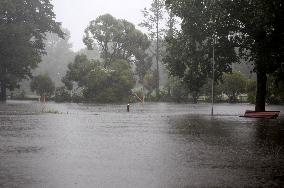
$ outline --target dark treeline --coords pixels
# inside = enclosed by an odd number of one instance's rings
[[[55,21],[55,15],[52,10],[53,7],[49,1],[39,0],[25,0],[21,1],[15,0],[9,0],[5,1],[0,1],[0,75],[0,86],[1,90],[0,97],[0,101],[6,101],[7,89],[13,90],[19,86],[19,82],[23,79],[32,77],[31,69],[36,68],[41,61],[41,56],[46,53],[44,41],[46,37],[46,33],[54,33],[63,39],[64,35],[60,28],[60,24]]]
[[[83,41],[87,48],[77,53],[72,52],[69,40],[70,35],[68,30],[60,28],[60,24],[56,22],[50,2],[41,0],[26,0],[19,2],[14,0],[0,1],[1,16],[0,21],[0,65],[1,102],[6,100],[7,90],[12,94],[17,87],[22,86],[15,98],[24,98],[25,93],[21,92],[22,88],[31,86],[32,91],[39,95],[53,99],[58,102],[117,102],[141,100],[157,101],[194,102],[211,100],[211,87],[214,82],[214,100],[222,102],[226,101],[233,102],[243,101],[255,103],[257,112],[265,110],[265,103],[280,103],[284,102],[283,71],[283,4],[281,0],[245,1],[165,0],[153,0],[151,6],[142,10],[144,18],[139,26],[148,29],[146,34],[137,29],[134,25],[126,20],[116,18],[109,14],[102,15],[91,21],[86,27]],[[214,72],[212,66],[213,58],[215,63]],[[165,83],[163,77],[169,77]]]
[[[231,67],[234,62],[238,63],[242,58],[253,65],[253,70],[256,74],[257,79],[256,90],[256,111],[265,111],[265,103],[269,95],[269,90],[268,79],[270,78],[275,81],[272,85],[276,86],[277,90],[281,90],[281,83],[283,86],[283,33],[283,1],[279,0],[266,0],[260,1],[238,0],[207,1],[203,0],[166,0],[166,6],[177,16],[181,19],[181,30],[174,35],[167,38],[168,44],[167,52],[165,60],[171,74],[180,78],[189,85],[189,88],[194,95],[198,95],[200,89],[206,82],[206,78],[212,78],[212,69],[211,62],[213,58],[213,47],[216,61],[214,83],[218,82],[222,77],[223,73],[228,72],[232,72]],[[283,91],[278,91],[279,96],[281,94],[283,100]]]

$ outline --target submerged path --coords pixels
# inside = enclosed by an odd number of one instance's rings
[[[126,113],[126,105],[57,104],[51,103],[43,105],[33,102],[18,102],[10,101],[5,104],[0,104],[0,187],[22,187],[26,188],[35,187],[138,187],[244,187],[248,186],[257,187],[262,186],[267,187],[284,185],[284,106],[269,106],[268,109],[281,111],[280,118],[276,120],[248,119],[237,117],[247,109],[253,109],[252,105],[235,105],[221,104],[216,106],[215,111],[217,115],[213,119],[210,115],[210,106],[203,104],[198,105],[186,104],[150,103],[144,105],[134,104],[130,106],[130,113]]]

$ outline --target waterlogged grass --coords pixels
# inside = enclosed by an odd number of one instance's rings
[[[57,110],[49,108],[43,107],[41,111],[41,113],[50,114],[59,114],[61,113]]]

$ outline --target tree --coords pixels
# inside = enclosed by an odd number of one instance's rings
[[[251,104],[255,104],[256,100],[256,86],[257,84],[255,80],[249,79],[248,81],[247,79],[246,88],[246,92],[248,95],[248,102],[253,103]]]
[[[46,74],[45,75],[41,75],[35,76],[32,80],[30,84],[31,89],[34,93],[34,91],[43,98],[48,97],[52,97],[50,96],[54,93],[55,87],[55,86],[50,77]]]
[[[94,68],[95,63],[98,64],[100,63],[98,62],[91,63],[87,56],[83,54],[76,56],[73,62],[68,64],[68,69],[65,76],[62,79],[62,81],[69,90],[72,90],[73,88],[73,82],[77,83],[78,87],[83,87],[85,84],[86,86],[86,81],[88,73]]]
[[[134,85],[134,79],[133,75],[132,70],[128,62],[124,60],[116,60],[110,63],[110,66],[106,68],[98,61],[91,61],[84,55],[76,55],[74,62],[68,65],[68,70],[65,77],[63,79],[64,82],[69,89],[73,88],[74,83],[79,87],[83,94],[83,96],[86,101],[97,102],[119,102],[127,100]]]
[[[149,10],[146,8],[142,11],[144,18],[144,20],[139,25],[148,29],[150,37],[153,41],[154,37],[156,41],[156,50],[155,54],[156,58],[156,70],[157,74],[156,83],[156,94],[158,97],[159,91],[159,66],[160,46],[160,39],[163,38],[162,36],[164,32],[164,28],[162,30],[161,23],[164,18],[164,14],[165,10],[164,0],[153,0],[153,1]]]
[[[236,72],[229,74],[224,74],[222,78],[222,80],[221,87],[223,92],[229,97],[231,102],[233,102],[237,101],[237,96],[243,93],[245,93],[246,89],[246,81],[245,77],[241,74]]]
[[[281,66],[283,62],[284,49],[283,45],[284,39],[284,22],[283,18],[284,12],[283,1],[279,0],[264,0],[260,1],[240,0],[235,0],[233,1],[228,0],[220,2],[223,11],[227,13],[226,19],[230,21],[232,27],[226,28],[226,29],[235,34],[234,39],[240,48],[240,53],[249,58],[254,64],[254,70],[257,75],[257,85],[256,102],[255,111],[265,111],[265,102],[267,94],[266,87],[267,89],[267,75],[272,74],[276,71],[283,73]]]
[[[202,87],[213,74],[212,70],[213,50],[214,48],[214,59],[216,63],[214,72],[215,76],[214,79],[215,83],[221,77],[224,72],[231,72],[231,64],[237,61],[237,57],[233,46],[230,41],[230,33],[222,28],[216,28],[216,16],[221,17],[226,16],[221,13],[216,15],[212,6],[204,1],[195,1],[179,0],[175,1],[171,0],[167,0],[166,3],[174,14],[181,18],[182,21],[181,26],[181,30],[173,37],[167,38],[167,51],[164,60],[171,75],[180,77],[187,84],[193,98],[193,102],[197,102],[200,91]],[[224,26],[228,23],[224,22]]]
[[[48,33],[46,37],[45,43],[46,49],[46,54],[42,56],[42,61],[34,71],[32,71],[34,75],[48,73],[48,74],[51,78],[55,84],[56,87],[63,86],[63,84],[61,81],[67,70],[67,66],[69,62],[70,62],[74,59],[75,55],[71,48],[72,46],[69,41],[70,37],[70,32],[66,29],[61,29],[64,31],[65,35],[64,39],[63,39],[52,33]]]
[[[202,95],[206,97],[205,100],[209,102],[210,101],[211,103],[212,99],[212,79],[210,78],[208,79],[207,80],[205,84],[204,84],[200,90],[201,95]],[[215,102],[222,101],[223,101],[223,89],[221,85],[221,82],[219,81],[215,83],[214,88],[214,96],[213,94],[214,100]]]
[[[201,18],[207,20],[207,24],[200,25],[200,28],[212,28],[211,34],[207,32],[207,36],[212,35],[212,30],[219,39],[219,33],[224,33],[229,39],[230,44],[238,48],[240,57],[246,57],[247,60],[254,63],[254,70],[257,75],[257,83],[256,102],[255,111],[265,111],[265,103],[267,92],[267,75],[271,74],[276,71],[283,73],[281,66],[283,59],[284,50],[283,45],[284,40],[283,33],[284,24],[283,17],[283,1],[279,0],[265,0],[261,1],[241,0],[208,1],[198,0],[199,1],[171,0],[166,0],[166,4],[178,15],[182,18],[184,23],[190,17],[189,21],[195,18]],[[205,6],[205,9],[200,10],[201,16],[192,16],[190,7],[194,7],[197,5]]]
[[[155,85],[157,77],[157,72],[156,70],[154,71],[148,71],[145,75],[143,79],[143,86],[147,89],[148,93],[148,95],[152,94],[152,93],[155,89],[156,87],[156,83]],[[149,95],[148,97],[150,97]]]
[[[45,53],[45,49],[44,40],[47,32],[58,34],[61,38],[65,34],[61,31],[59,23],[55,21],[55,15],[53,12],[53,6],[51,5],[49,0],[6,0],[4,1],[0,1],[0,54],[0,89],[1,87],[0,101],[6,101],[6,90],[7,88],[11,90],[18,86],[18,82],[23,79],[31,76],[31,69],[36,67],[41,60],[41,55]]]
[[[267,99],[266,101],[271,104],[280,104],[284,102],[284,80],[278,81],[278,77],[277,73],[268,76],[267,85]]]
[[[140,83],[142,83],[145,88],[145,86],[143,81],[145,78],[145,76],[151,72],[153,71],[151,71],[152,63],[152,57],[150,57],[146,55],[145,54],[144,58],[140,58],[141,60],[136,62],[136,68],[135,72],[138,77]]]
[[[109,67],[111,62],[114,62],[114,60],[120,59],[135,63],[140,61],[144,61],[145,57],[146,57],[145,52],[148,48],[150,46],[150,42],[147,36],[140,31],[136,29],[134,25],[128,21],[115,18],[109,14],[104,15],[100,16],[95,20],[91,21],[89,25],[85,31],[84,42],[88,49],[92,49],[98,46],[100,50],[101,57],[104,61],[104,66],[105,68]]]
[[[171,76],[169,80],[167,88],[169,91],[170,97],[173,101],[178,102],[183,102],[188,101],[188,95],[189,93],[187,85],[183,82],[180,78]]]
[[[85,93],[85,95],[97,102],[118,102],[127,101],[129,97],[135,82],[131,68],[128,62],[124,60],[117,60],[112,62],[110,68],[106,70],[98,67],[95,71],[91,73],[88,82],[88,88]]]
[[[77,55],[83,54],[87,56],[88,59],[93,60],[101,60],[100,57],[100,53],[98,48],[92,47],[94,48],[90,50],[87,48],[85,48],[81,49],[78,53],[77,51]]]
[[[86,28],[85,33],[84,42],[89,49],[99,48],[100,50],[101,58],[104,60],[103,63],[104,68],[109,68],[112,62],[114,62],[117,60],[125,60],[130,63],[135,65],[135,71],[139,79],[139,82],[143,84],[143,80],[146,74],[150,69],[152,65],[152,57],[148,55],[147,51],[151,44],[147,36],[140,31],[136,29],[133,24],[125,20],[117,19],[112,16],[108,14],[100,16],[95,20],[90,22],[89,26]]]
[[[61,87],[56,88],[55,92],[55,96],[54,98],[55,102],[70,102],[71,100],[71,93],[68,89],[67,91],[67,88],[63,86]]]

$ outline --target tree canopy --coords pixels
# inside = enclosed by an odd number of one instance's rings
[[[44,96],[50,97],[53,93],[55,89],[55,86],[50,77],[46,74],[42,75],[39,75],[34,77],[31,82],[30,85],[32,91],[35,92],[42,97],[46,97]]]
[[[198,45],[202,44],[212,38],[216,38],[216,62],[217,66],[223,62],[231,62],[232,60],[224,58],[217,52],[228,51],[234,47],[238,49],[239,56],[243,58],[246,57],[249,61],[254,63],[254,70],[257,75],[256,111],[265,111],[266,85],[267,75],[277,71],[282,73],[281,66],[283,62],[283,41],[284,37],[283,26],[283,1],[279,0],[265,0],[261,1],[239,0],[210,1],[200,0],[166,0],[167,6],[178,16],[182,19],[182,33],[193,37],[194,38],[186,37],[189,41],[186,43],[193,45],[192,39],[198,42]],[[192,54],[185,52],[185,56],[188,55],[193,58]],[[235,57],[230,54],[224,53],[228,57]]]
[[[63,86],[63,83],[61,81],[67,70],[68,63],[69,63],[74,59],[75,55],[71,48],[72,46],[69,41],[70,37],[70,32],[66,29],[61,29],[64,31],[65,35],[64,39],[60,38],[56,34],[50,33],[47,34],[45,42],[46,50],[46,54],[42,55],[42,61],[34,71],[32,71],[34,75],[43,74],[47,73],[51,78],[55,84],[57,86],[55,87]]]
[[[6,0],[4,1],[0,1],[0,54],[0,81],[1,91],[0,100],[5,101],[6,99],[6,88],[13,89],[17,86],[18,82],[23,79],[31,76],[31,69],[35,68],[41,60],[41,55],[45,53],[45,46],[44,42],[47,32],[55,33],[61,37],[65,34],[60,30],[60,23],[55,21],[55,15],[53,12],[53,7],[49,0]]]
[[[127,100],[135,83],[132,71],[130,66],[128,62],[124,60],[116,60],[111,63],[109,67],[104,68],[99,61],[90,60],[84,55],[76,55],[74,62],[69,64],[67,73],[63,80],[68,89],[72,89],[74,85],[78,86],[77,90],[81,91],[84,98],[84,100],[94,102],[119,102]]]
[[[224,93],[230,98],[230,102],[236,102],[237,100],[237,96],[243,93],[245,93],[246,89],[246,81],[245,77],[241,74],[236,72],[231,73],[233,74],[224,74],[222,78],[221,88]]]
[[[138,78],[140,83],[144,84],[143,80],[147,73],[151,72],[152,62],[153,56],[150,56],[148,52],[150,47],[151,43],[146,34],[142,33],[142,32],[135,28],[134,24],[122,19],[117,19],[109,14],[105,14],[90,22],[89,26],[86,28],[85,33],[84,42],[89,49],[99,49],[103,65],[106,69],[112,66],[111,63],[115,62],[119,62],[123,60],[135,65],[135,72]]]
[[[136,29],[133,24],[125,20],[115,18],[109,14],[104,15],[100,16],[95,20],[91,21],[89,25],[85,31],[84,44],[90,49],[98,46],[101,51],[101,57],[104,61],[104,67],[110,66],[110,63],[117,59],[121,59],[125,60],[129,62],[143,61],[145,58],[145,52],[150,45],[150,41],[149,41],[147,36],[140,31]]]
[[[142,13],[144,18],[140,24],[138,25],[145,28],[148,30],[148,35],[152,41],[152,48],[150,46],[150,53],[152,53],[152,55],[156,57],[156,69],[155,74],[156,78],[154,80],[156,81],[155,85],[156,91],[156,95],[159,96],[160,80],[160,64],[163,46],[164,37],[166,33],[165,30],[166,30],[162,23],[165,19],[166,15],[166,12],[164,0],[153,0],[151,4],[150,8],[143,8]],[[153,47],[156,50],[151,50]]]
[[[274,0],[252,1],[247,0],[243,1],[238,0],[234,1],[227,1],[229,0],[220,3],[224,10],[227,12],[228,18],[234,25],[228,29],[237,34],[235,35],[234,40],[240,48],[240,52],[243,56],[247,56],[254,64],[254,70],[257,75],[257,77],[256,111],[265,111],[265,102],[267,95],[267,75],[272,74],[276,71],[284,73],[280,66],[283,62],[284,48],[283,49],[284,35],[284,21],[283,14],[284,12],[283,1],[279,0]]]
[[[188,86],[194,100],[196,102],[201,88],[207,81],[208,78],[212,78],[213,72],[212,74],[213,66],[212,68],[213,53],[214,51],[215,69],[214,73],[215,75],[215,81],[221,77],[224,72],[231,72],[231,64],[237,61],[237,57],[233,46],[230,41],[230,32],[221,28],[217,28],[215,19],[210,4],[202,1],[188,1],[184,0],[172,1],[166,1],[167,5],[171,8],[172,12],[182,19],[181,30],[174,36],[167,38],[167,52],[164,60],[171,75],[181,77]],[[220,13],[219,17],[225,17]]]

